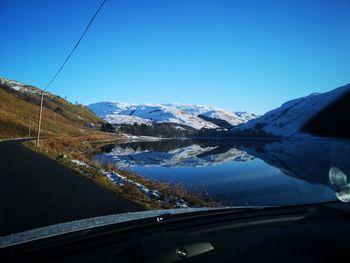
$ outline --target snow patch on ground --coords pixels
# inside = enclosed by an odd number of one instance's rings
[[[25,93],[40,94],[41,91],[38,89],[30,87],[29,86],[25,84],[14,80],[10,80],[5,78],[0,77],[0,85],[4,85],[16,91],[21,93]]]
[[[182,199],[172,195],[163,193],[156,189],[151,189],[143,185],[113,171],[109,171],[104,169],[98,168],[97,172],[104,175],[118,187],[125,187],[126,183],[135,186],[139,190],[147,195],[151,199],[157,200],[160,204],[167,203],[175,203],[175,208],[189,208],[190,204]],[[82,161],[74,159],[70,161],[75,164],[79,167],[83,167],[88,168],[97,169],[93,167]],[[93,177],[93,175],[84,173],[86,171],[80,171],[88,177]]]
[[[78,160],[74,159],[70,161],[79,166],[85,167],[89,167],[88,166],[85,162]]]
[[[20,91],[22,88],[23,87],[17,86],[12,86],[11,88],[17,91]]]

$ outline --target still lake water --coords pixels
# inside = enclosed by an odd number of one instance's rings
[[[286,205],[321,202],[339,199],[347,202],[350,195],[350,186],[347,175],[350,175],[350,140],[309,139],[281,141],[213,141],[169,140],[153,142],[137,142],[118,145],[109,145],[103,148],[101,153],[94,156],[95,159],[105,163],[112,163],[121,169],[133,171],[151,179],[175,183],[181,182],[189,189],[205,189],[210,196],[226,205]]]

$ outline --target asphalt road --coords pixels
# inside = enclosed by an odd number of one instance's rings
[[[0,236],[16,233],[35,228],[68,221],[118,213],[143,210],[141,208],[93,182],[87,178],[82,177],[60,164],[34,152],[22,146],[20,142],[0,142]]]

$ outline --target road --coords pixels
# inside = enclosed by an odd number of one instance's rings
[[[77,175],[73,171],[58,163],[26,148],[20,142],[0,142],[0,236],[16,233],[43,226],[80,219],[125,212],[138,211],[143,209],[93,182],[87,178]]]

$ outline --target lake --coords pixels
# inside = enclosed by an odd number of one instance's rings
[[[167,140],[151,142],[137,142],[105,146],[100,153],[95,155],[94,159],[104,163],[111,163],[121,169],[130,170],[151,179],[175,183],[183,183],[187,189],[205,191],[213,198],[225,205],[263,205],[268,206],[313,203],[336,200],[349,201],[350,193],[348,181],[348,175],[350,175],[350,140],[342,140],[321,139],[312,137],[305,139],[266,141],[261,140],[239,141],[174,140]]]

